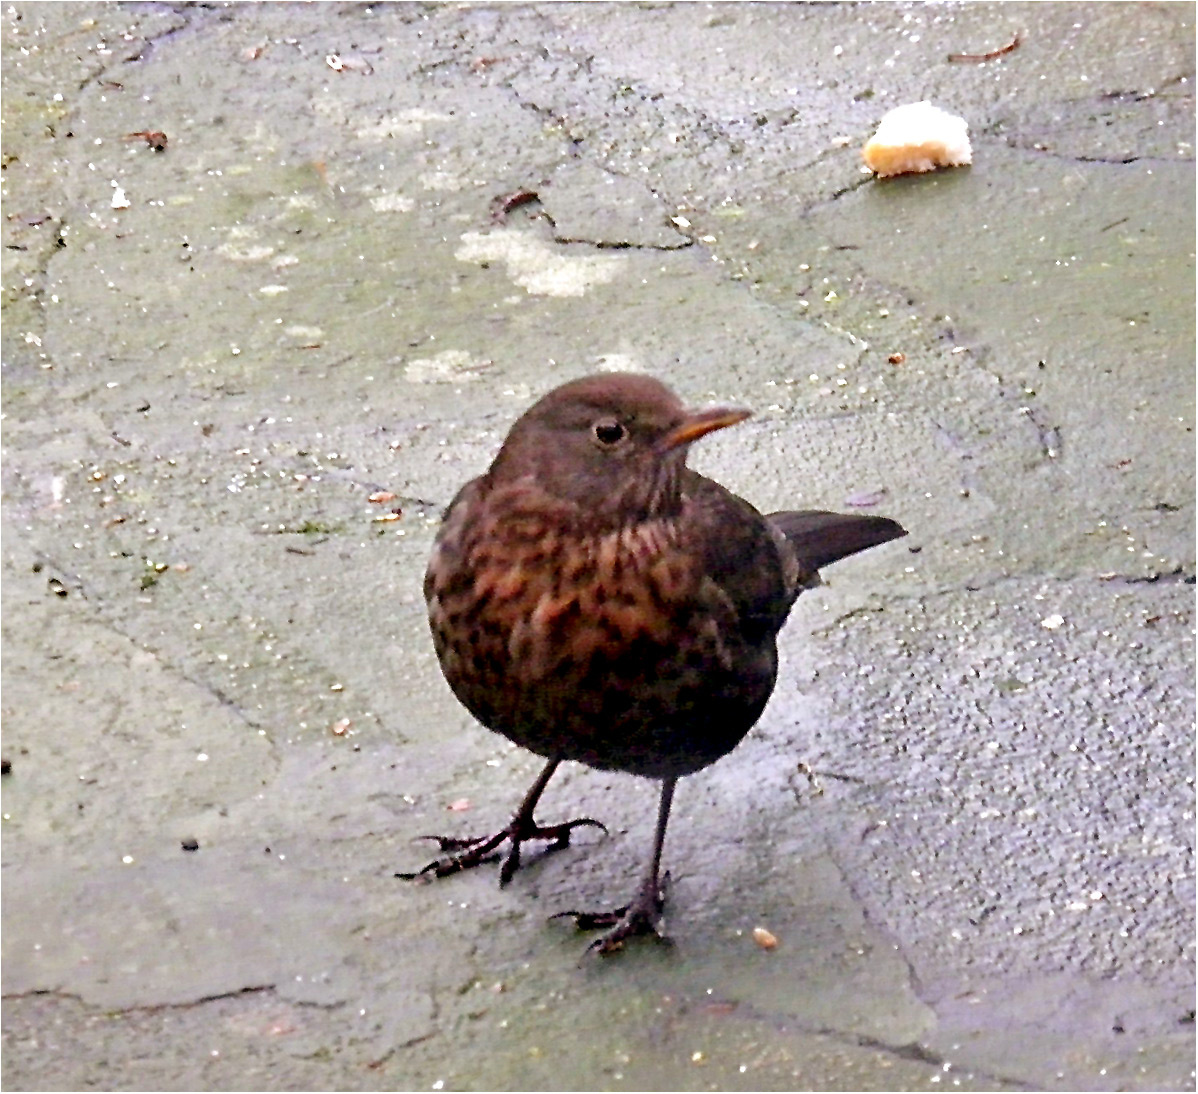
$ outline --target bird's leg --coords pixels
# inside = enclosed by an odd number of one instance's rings
[[[665,778],[663,782],[652,855],[648,869],[631,903],[614,911],[594,913],[571,911],[558,914],[573,917],[578,928],[586,930],[607,927],[612,928],[588,947],[588,951],[606,954],[622,948],[625,940],[636,935],[650,934],[662,941],[669,941],[660,931],[660,922],[665,900],[665,884],[668,880],[668,874],[663,878],[660,874],[660,865],[667,824],[677,778]]]
[[[500,870],[500,886],[506,886],[520,865],[522,843],[529,840],[552,841],[546,850],[553,851],[568,846],[572,829],[582,826],[592,826],[607,831],[605,826],[592,818],[582,818],[551,826],[539,826],[534,819],[534,809],[560,762],[560,757],[549,761],[529,790],[508,826],[493,835],[470,838],[439,836],[421,837],[435,840],[445,855],[413,873],[396,873],[396,877],[411,881],[424,876],[443,877],[497,859],[499,855],[498,848],[506,841],[510,842],[511,848]]]

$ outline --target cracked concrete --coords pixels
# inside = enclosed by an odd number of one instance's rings
[[[4,1086],[9,1089],[925,1089],[1193,1089],[1193,809],[1193,7],[1189,5],[14,5],[4,10],[3,547]],[[638,945],[612,961],[578,963],[584,939],[547,915],[613,900],[635,875],[651,834],[654,788],[634,779],[571,768],[553,782],[545,816],[597,815],[611,830],[528,866],[503,892],[487,871],[421,886],[394,879],[425,859],[416,835],[500,825],[539,764],[473,723],[443,687],[426,632],[419,584],[440,508],[488,460],[516,414],[555,383],[604,367],[658,374],[691,401],[744,403],[756,417],[697,449],[694,462],[763,508],[864,506],[902,519],[912,537],[841,565],[800,601],[782,637],[783,674],[762,722],[731,756],[680,785],[669,841],[671,949]],[[976,154],[973,168],[880,183],[861,175],[858,150],[887,108],[924,97],[968,118]],[[981,65],[947,61],[1011,41],[1019,48]],[[773,952],[752,943],[756,925],[781,940]]]

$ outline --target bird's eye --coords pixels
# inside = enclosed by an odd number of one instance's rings
[[[594,436],[601,446],[610,447],[619,443],[626,435],[626,428],[616,419],[602,419],[594,424],[593,431]]]

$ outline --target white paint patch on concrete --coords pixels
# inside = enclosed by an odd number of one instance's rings
[[[441,352],[432,357],[415,359],[405,364],[405,376],[409,381],[417,383],[455,383],[476,381],[481,378],[484,370],[490,367],[492,361],[476,358],[467,351],[452,349]]]
[[[224,257],[240,262],[259,262],[271,257],[276,252],[273,247],[263,244],[239,244],[233,241],[229,241],[216,248],[216,253]]]
[[[259,230],[256,226],[239,224],[228,227],[226,241],[216,248],[216,253],[224,257],[240,262],[261,262],[277,253],[275,247],[254,242],[259,236]]]
[[[419,175],[419,181],[424,189],[432,191],[448,191],[453,192],[460,191],[471,185],[470,181],[460,176],[444,171],[433,171]]]
[[[385,193],[371,198],[371,207],[376,212],[410,212],[414,207],[414,200],[404,195],[397,193]]]
[[[620,353],[606,353],[595,358],[595,363],[599,371],[618,372],[630,371],[635,372],[643,371],[643,367],[632,355]]]
[[[569,255],[561,253],[561,248],[514,229],[497,229],[489,232],[467,232],[462,237],[462,245],[454,255],[460,260],[473,263],[504,262],[509,277],[531,294],[564,297],[578,297],[594,286],[611,282],[626,268],[626,257],[615,255]]]
[[[312,325],[294,324],[284,328],[286,334],[291,337],[312,340],[322,337],[324,332],[321,327]]]
[[[432,123],[453,121],[452,115],[421,109],[410,109],[379,118],[375,123],[356,129],[356,135],[359,139],[380,141],[400,137],[417,137],[423,133],[425,125]]]

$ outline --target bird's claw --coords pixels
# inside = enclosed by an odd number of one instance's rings
[[[555,841],[551,851],[569,846],[570,833],[576,828],[586,826],[598,828],[607,836],[608,830],[604,824],[592,818],[585,817],[554,825],[546,826],[533,825],[519,832],[516,842],[523,842],[531,839]]]
[[[593,818],[579,818],[559,824],[543,826],[515,821],[502,831],[493,835],[470,838],[430,835],[416,838],[435,840],[445,855],[429,863],[416,872],[398,872],[393,876],[405,880],[427,880],[444,877],[489,862],[495,861],[501,856],[497,850],[505,841],[510,841],[511,848],[500,870],[500,886],[505,886],[519,867],[521,858],[520,849],[522,843],[532,840],[548,841],[547,852],[563,849],[569,845],[570,835],[575,828],[584,826],[595,827],[607,834],[607,827]]]
[[[585,952],[605,955],[622,949],[626,940],[639,935],[651,935],[659,942],[670,945],[672,940],[661,930],[661,920],[665,902],[666,883],[670,880],[666,874],[659,884],[656,880],[643,886],[632,903],[611,911],[600,912],[564,911],[549,918],[572,917],[578,930],[593,930],[607,927],[611,929],[591,943]]]
[[[405,880],[430,880],[434,877],[439,878],[497,859],[499,855],[495,850],[508,836],[506,830],[493,836],[478,837],[471,839],[437,836],[422,836],[416,838],[436,840],[442,852],[452,852],[427,864],[416,872],[398,872],[393,876]]]
[[[628,905],[614,910],[603,912],[586,912],[575,910],[569,910],[556,913],[550,916],[550,920],[569,917],[573,918],[576,928],[580,930],[593,930],[601,928],[615,926],[628,911]]]
[[[624,914],[612,929],[591,943],[585,952],[605,955],[623,949],[626,939],[640,935],[651,935],[657,942],[667,945],[672,945],[672,941],[661,929],[660,914],[650,914],[634,908]]]
[[[441,851],[450,852],[469,848],[479,843],[486,841],[492,837],[480,837],[468,838],[433,835],[414,836],[414,840],[431,840],[437,842]]]

